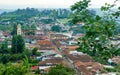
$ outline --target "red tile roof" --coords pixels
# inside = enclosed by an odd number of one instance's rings
[[[44,61],[40,61],[38,64],[38,66],[42,66],[49,65],[46,63],[51,63],[52,65],[61,64],[63,63],[64,59],[63,59],[59,57],[55,57],[57,58],[47,59]]]
[[[39,45],[51,45],[52,44],[50,40],[38,40],[37,43]]]
[[[38,66],[32,66],[31,69],[33,71],[37,70],[38,68]]]
[[[68,46],[69,50],[75,50],[80,47],[78,46]]]
[[[83,62],[92,62],[93,60],[90,56],[86,55],[76,55],[68,54],[67,56],[73,61],[78,61],[76,60]]]
[[[77,61],[76,60],[75,65],[77,68],[77,69],[81,71],[83,75],[94,75],[99,71],[103,69],[103,67],[100,63],[94,62],[83,62]]]

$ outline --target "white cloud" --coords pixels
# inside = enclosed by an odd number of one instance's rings
[[[14,7],[12,8],[23,7],[21,8],[26,7],[30,7],[43,8],[58,8],[62,7],[63,9],[63,7],[67,8],[74,4],[76,1],[80,1],[78,0],[18,0],[20,1],[16,0],[0,0],[0,8],[1,6],[4,7],[11,7],[9,8]]]
[[[115,0],[91,0],[92,2],[91,1],[92,6],[90,7],[93,7],[97,8],[102,6],[106,4],[105,3],[113,4]],[[120,6],[120,2],[117,2],[116,5],[119,6]],[[117,0],[119,1],[120,1],[120,0]]]
[[[27,7],[42,8],[68,8],[72,5],[78,1],[80,0],[0,0],[0,8],[23,8]],[[114,0],[91,0],[92,2],[91,1],[92,6],[90,7],[101,7],[99,6],[104,5],[105,2],[112,3],[113,3]],[[119,1],[117,5],[120,5],[120,3]]]

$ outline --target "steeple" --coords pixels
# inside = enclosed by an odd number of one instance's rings
[[[21,25],[19,23],[17,26],[17,35],[21,35],[22,33],[21,29]]]

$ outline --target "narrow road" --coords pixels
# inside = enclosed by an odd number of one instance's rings
[[[51,41],[52,43],[55,48],[55,50],[58,54],[62,55],[63,59],[67,62],[69,67],[74,69],[77,75],[81,75],[81,74],[79,70],[75,68],[74,64],[72,63],[68,60],[70,58],[66,57],[65,56],[65,55],[61,53],[61,52],[58,47],[54,44],[52,40]]]
[[[61,55],[62,55],[63,58],[67,63],[69,67],[74,69],[77,75],[81,75],[81,74],[79,70],[75,68],[74,64],[69,61],[68,59],[70,58],[66,57],[65,56],[65,55],[61,53],[61,49],[60,51],[59,49],[53,42],[52,38],[49,37],[51,42],[52,42],[53,47],[55,48],[55,52]],[[45,32],[48,37],[49,35]]]

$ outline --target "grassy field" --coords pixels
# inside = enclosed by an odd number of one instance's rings
[[[68,22],[70,19],[64,18],[66,19],[58,19],[60,22],[64,24]]]

